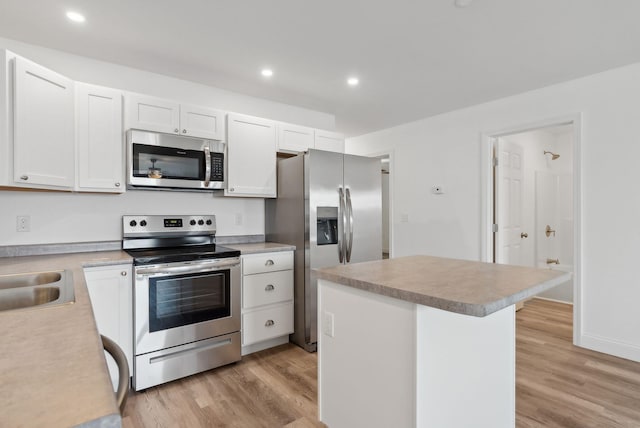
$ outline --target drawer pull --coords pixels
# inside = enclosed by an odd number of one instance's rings
[[[269,259],[265,262],[265,266],[270,266],[274,265],[274,261],[270,259]]]
[[[267,320],[265,323],[265,327],[270,327],[275,325],[275,322],[272,320]]]
[[[276,288],[271,284],[269,284],[265,287],[265,291],[272,291]]]

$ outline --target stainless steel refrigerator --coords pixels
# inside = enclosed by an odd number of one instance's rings
[[[296,245],[294,280],[295,297],[294,312],[294,332],[290,339],[312,353],[317,348],[317,284],[311,277],[311,269],[381,259],[382,254],[381,185],[381,168],[379,159],[310,149],[307,153],[278,161],[278,197],[266,201],[265,210],[266,237],[268,241]]]

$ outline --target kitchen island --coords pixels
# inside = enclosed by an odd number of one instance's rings
[[[549,270],[422,256],[400,258],[319,269],[313,272],[318,279],[319,371],[319,419],[333,428],[358,426],[377,427],[515,427],[515,303],[569,280],[572,274]]]

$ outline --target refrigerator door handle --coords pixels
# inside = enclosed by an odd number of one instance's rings
[[[345,215],[345,211],[344,196],[342,187],[338,187],[339,199],[339,211],[338,216],[342,223],[342,233],[338,233],[338,249],[339,263],[343,263],[344,258],[343,251],[344,235],[345,219],[346,219]]]
[[[349,238],[347,243],[346,258],[346,262],[349,263],[351,259],[352,248],[353,244],[353,209],[351,200],[350,189],[346,187],[345,191],[346,195],[346,202],[348,214],[347,213],[348,224],[349,234],[348,232]],[[345,235],[346,237],[346,230]]]

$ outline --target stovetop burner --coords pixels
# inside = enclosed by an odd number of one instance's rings
[[[182,247],[142,249],[124,250],[134,258],[134,265],[142,265],[179,262],[196,260],[228,258],[240,256],[240,251],[215,244],[208,245],[184,247]]]
[[[171,216],[149,215],[138,215],[136,216],[123,216],[123,249],[134,258],[134,265],[142,265],[179,262],[208,259],[239,257],[240,251],[215,244],[216,223],[214,215],[183,215]]]

